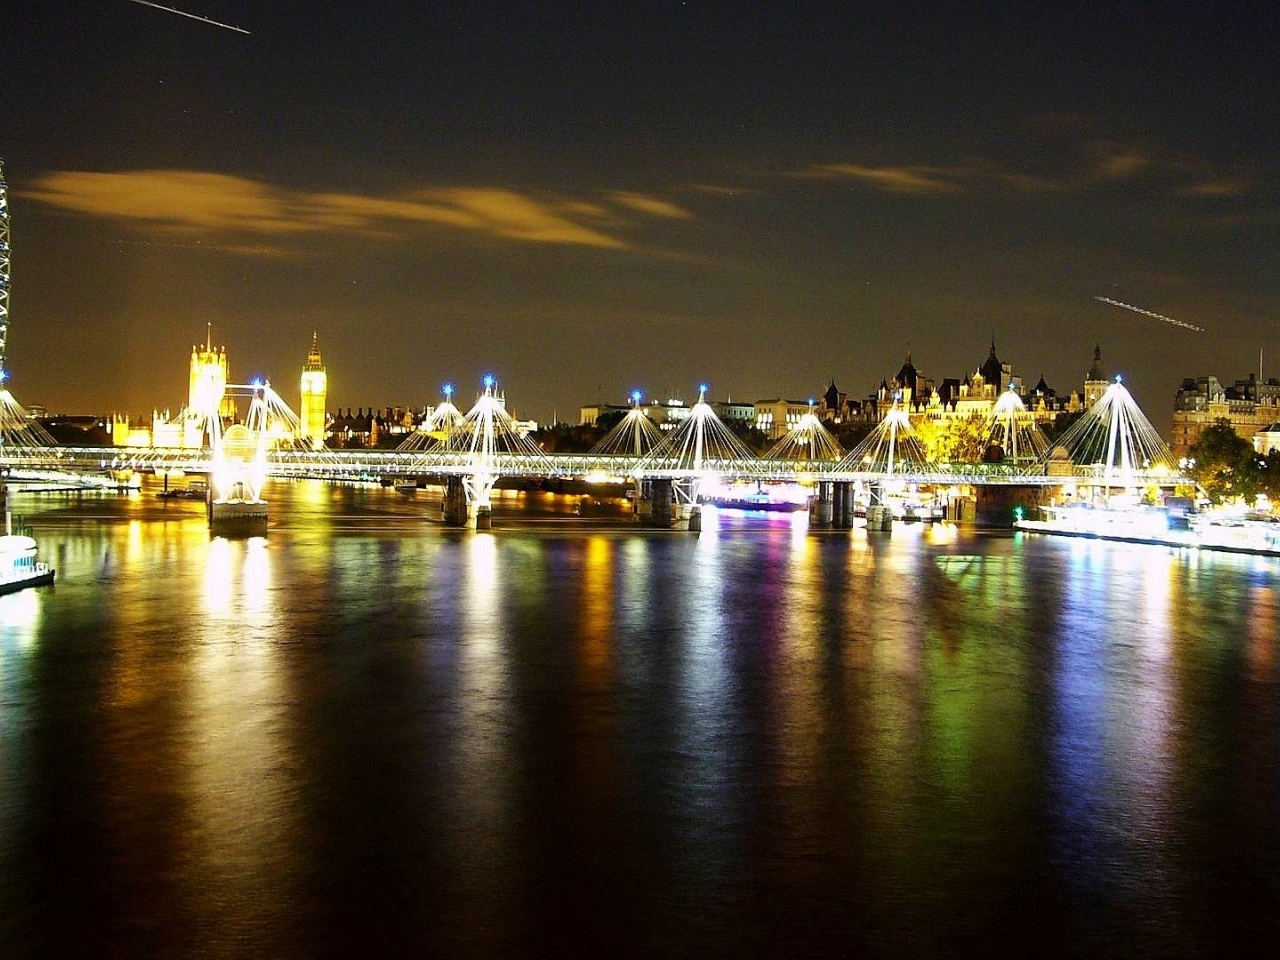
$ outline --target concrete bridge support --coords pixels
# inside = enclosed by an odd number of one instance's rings
[[[241,538],[266,536],[268,529],[268,504],[264,501],[239,501],[227,502],[210,500],[207,507],[210,533],[214,537]]]
[[[884,503],[884,488],[882,483],[874,482],[869,486],[869,503],[866,515],[866,527],[867,531],[888,532],[892,531],[893,519],[891,508]]]
[[[868,506],[866,516],[866,529],[870,532],[891,532],[893,524],[893,516],[891,508],[881,503],[874,503]]]
[[[642,482],[637,507],[636,519],[641,526],[664,529],[673,526],[676,518],[674,511],[675,501],[673,480],[655,478]]]
[[[809,527],[815,529],[828,528],[832,525],[833,515],[833,484],[829,481],[819,481],[816,493],[811,501],[809,511]]]
[[[833,488],[833,511],[832,524],[835,529],[851,529],[854,512],[852,483],[845,481],[837,481],[832,484]]]
[[[468,523],[468,506],[463,478],[458,476],[447,476],[445,480],[445,486],[443,498],[443,520],[446,525],[457,527],[466,527]]]
[[[1009,529],[1018,517],[1029,518],[1038,513],[1044,494],[1044,488],[1034,485],[1004,485],[986,484],[975,487],[976,498],[975,521],[978,526]]]

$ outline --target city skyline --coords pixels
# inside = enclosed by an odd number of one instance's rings
[[[679,2],[622,11],[458,5],[421,11],[374,5],[369,12],[223,1],[183,7],[248,35],[121,1],[61,11],[20,0],[7,38],[0,106],[14,240],[9,363],[17,398],[59,410],[140,410],[181,404],[185,353],[211,322],[240,382],[263,375],[291,393],[314,329],[327,358],[332,406],[433,403],[446,380],[465,388],[493,371],[522,414],[541,420],[640,389],[754,398],[817,393],[830,377],[853,397],[895,373],[907,349],[930,378],[962,376],[983,361],[989,340],[1020,377],[1069,392],[1083,376],[1095,345],[1159,422],[1184,376],[1244,377],[1275,345],[1277,119],[1265,106],[1277,69],[1263,13],[1138,4],[1057,11],[899,5],[831,10],[806,5],[770,17]],[[1118,309],[1096,297],[1129,303],[1187,326]]]

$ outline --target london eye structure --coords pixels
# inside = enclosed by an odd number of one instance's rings
[[[10,232],[6,181],[4,177],[3,160],[0,160],[0,384],[6,379],[5,366],[7,337],[9,318],[10,243]]]

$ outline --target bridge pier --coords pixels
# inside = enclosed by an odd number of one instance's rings
[[[866,527],[867,531],[884,532],[891,532],[893,525],[893,517],[892,510],[886,505],[881,503],[868,505],[866,516]]]
[[[463,477],[450,475],[445,478],[445,486],[443,498],[443,520],[446,525],[457,527],[466,527],[468,523],[468,505]]]
[[[828,481],[820,481],[817,485],[817,491],[810,504],[809,515],[809,528],[826,528],[832,525],[833,512],[832,493],[832,483]]]
[[[209,500],[208,505],[209,528],[211,535],[232,538],[266,536],[268,529],[268,504],[264,501],[225,501]]]
[[[675,498],[673,480],[664,478],[652,478],[641,483],[640,494],[637,504],[636,520],[641,526],[666,529],[673,526],[676,518],[673,510]]]
[[[834,481],[833,485],[833,516],[832,520],[834,529],[848,529],[852,528],[853,510],[853,493],[852,484],[848,481]]]
[[[872,482],[869,486],[869,502],[866,514],[866,527],[867,531],[891,532],[893,524],[893,515],[889,506],[884,503],[884,485],[879,482]]]
[[[477,504],[475,515],[476,529],[479,531],[486,531],[492,529],[492,508],[490,504]]]

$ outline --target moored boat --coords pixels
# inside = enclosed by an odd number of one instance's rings
[[[1189,548],[1280,557],[1280,523],[1267,519],[1238,517],[1221,514],[1199,514],[1188,517],[1159,507],[1131,506],[1115,508],[1075,505],[1068,507],[1044,508],[1047,520],[1017,520],[1014,528],[1026,532],[1079,537],[1182,548]]]
[[[748,511],[781,512],[791,512],[807,509],[807,502],[771,499],[767,493],[753,493],[737,496],[730,495],[722,496],[703,496],[699,498],[702,503],[724,509],[732,509]]]
[[[53,584],[56,570],[37,559],[37,544],[33,537],[19,534],[0,535],[0,595],[31,587]]]

